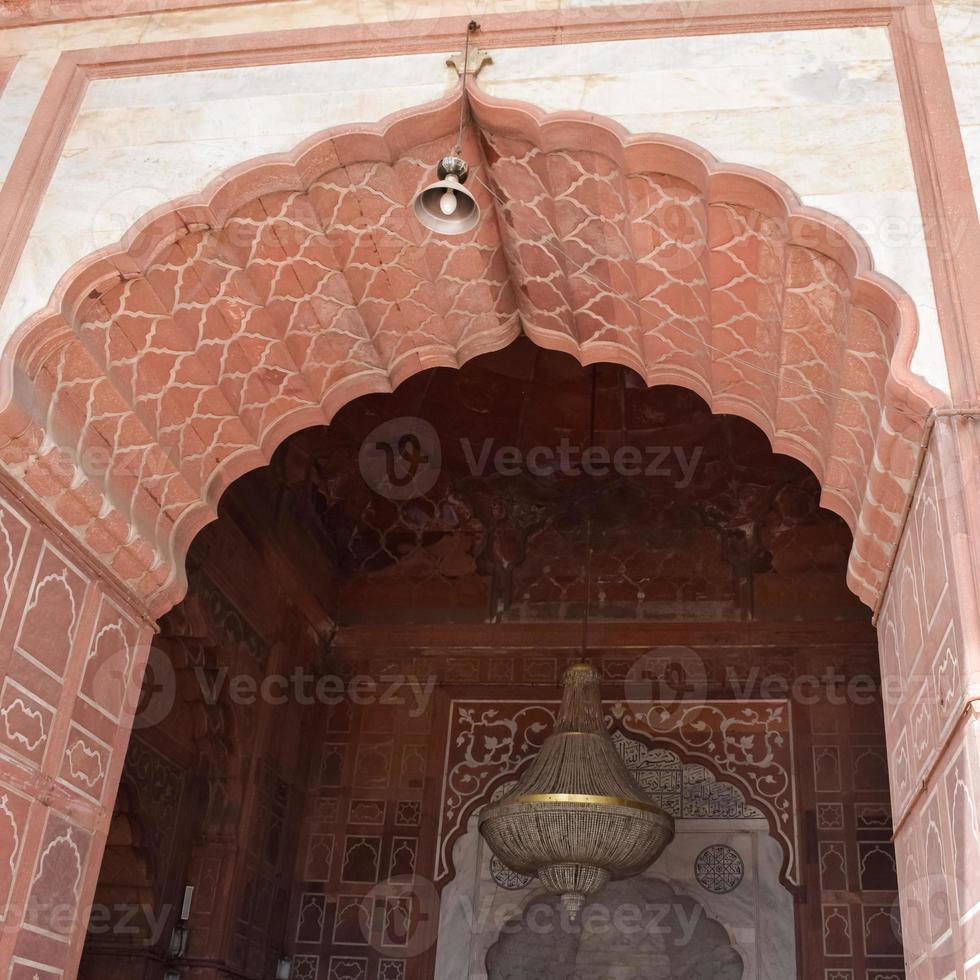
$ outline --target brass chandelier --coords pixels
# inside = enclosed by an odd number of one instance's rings
[[[514,871],[536,876],[549,892],[560,895],[568,916],[574,920],[586,899],[600,890],[609,880],[634,876],[653,864],[674,837],[674,819],[647,796],[629,773],[605,728],[599,690],[599,675],[590,663],[576,663],[567,670],[563,680],[563,698],[554,731],[545,742],[532,765],[508,795],[482,809],[479,829],[498,858]]]
[[[529,769],[506,796],[482,809],[478,827],[494,853],[505,865],[522,874],[536,876],[548,891],[559,896],[570,919],[575,919],[587,898],[598,892],[610,879],[627,878],[641,873],[659,857],[674,836],[674,819],[650,799],[628,771],[606,729],[601,703],[599,674],[586,660],[591,590],[592,531],[590,514],[587,519],[586,596],[582,638],[582,660],[567,669],[563,678],[563,695],[553,734],[548,737]],[[597,374],[593,364],[592,379],[591,438],[594,445]]]

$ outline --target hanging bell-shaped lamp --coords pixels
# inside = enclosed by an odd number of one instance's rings
[[[468,166],[462,158],[452,155],[443,158],[438,165],[438,181],[429,185],[416,195],[414,203],[415,214],[421,223],[430,230],[447,235],[459,235],[471,230],[480,220],[480,209],[473,195],[463,186],[468,176]]]
[[[649,798],[629,773],[604,725],[598,674],[589,663],[577,663],[566,671],[563,681],[563,697],[554,732],[547,739],[533,763],[509,794],[481,810],[480,831],[499,860],[517,872],[537,876],[547,890],[560,896],[570,918],[574,919],[587,898],[599,891],[609,880],[631,877],[647,869],[674,838],[674,819]]]

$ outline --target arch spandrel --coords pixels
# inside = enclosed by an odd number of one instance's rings
[[[463,152],[473,166],[469,185],[485,214],[473,232],[449,240],[424,230],[412,216],[412,199],[456,140],[460,95],[391,117],[376,126],[343,127],[310,139],[289,154],[236,167],[205,190],[146,216],[121,242],[76,264],[61,281],[47,307],[24,323],[5,350],[0,417],[0,461],[158,616],[184,591],[183,558],[196,532],[215,517],[219,495],[237,476],[266,463],[286,435],[329,420],[343,404],[362,394],[387,391],[421,369],[451,366],[510,343],[522,330],[540,346],[566,351],[583,363],[611,361],[631,367],[650,384],[680,384],[701,394],[715,411],[744,416],[764,429],[774,448],[804,461],[821,480],[824,504],[846,518],[855,536],[848,583],[869,605],[876,606],[912,488],[926,416],[945,397],[909,371],[918,331],[913,303],[896,285],[874,272],[869,252],[853,228],[800,203],[780,180],[745,167],[725,166],[691,143],[658,135],[632,136],[612,121],[580,113],[546,115],[530,106],[491,99],[472,85]]]

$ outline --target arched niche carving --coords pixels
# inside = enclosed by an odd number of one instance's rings
[[[578,925],[563,924],[555,896],[534,896],[519,921],[509,923],[486,956],[487,980],[575,980],[580,977],[612,977],[621,980],[743,980],[745,963],[723,924],[712,917],[698,900],[655,878],[637,878],[609,883],[583,911]]]
[[[677,815],[677,835],[658,862],[639,878],[616,883],[596,896],[598,918],[609,924],[620,904],[637,904],[637,897],[623,898],[621,888],[683,896],[684,909],[716,921],[719,958],[701,965],[706,969],[730,970],[745,964],[745,975],[781,980],[796,970],[794,897],[781,872],[789,860],[784,842],[774,834],[771,823],[734,783],[717,778],[698,762],[685,761],[670,749],[652,748],[646,741],[618,731],[614,738],[636,776],[649,788],[661,785],[654,795]],[[554,957],[574,967],[576,948],[563,933],[576,928],[548,914],[548,897],[535,880],[509,870],[492,856],[477,827],[479,807],[507,791],[520,767],[486,784],[476,803],[463,808],[465,823],[453,841],[449,876],[441,883],[440,920],[435,974],[436,980],[468,976],[480,980],[498,980],[487,953],[533,904],[546,932],[538,937]],[[737,872],[720,882],[700,873],[697,865],[707,848],[739,854]],[[651,969],[681,969],[660,951],[641,945],[634,951],[641,962],[648,956]],[[675,792],[678,776],[684,772],[693,791],[690,805],[684,805],[682,788]],[[598,961],[592,967],[578,963],[579,973],[569,972],[566,976],[605,976]],[[526,975],[550,979],[547,956]],[[735,936],[754,937],[738,946],[736,957],[725,954]],[[684,966],[696,971],[698,963],[691,961]],[[666,972],[669,977],[689,974]],[[712,798],[721,804],[712,808]]]
[[[708,701],[680,703],[676,711],[667,711],[656,702],[608,703],[612,736],[629,769],[676,819],[764,819],[781,852],[780,880],[790,888],[800,885],[798,823],[792,775],[792,748],[787,735],[789,720],[786,702]],[[557,703],[455,701],[451,704],[448,740],[450,748],[441,804],[435,882],[442,884],[454,875],[455,849],[476,813],[529,765],[553,726]],[[745,750],[741,754],[730,751],[730,737],[752,735]],[[673,784],[680,778],[679,792],[657,792],[656,786]],[[658,780],[657,766],[671,774]]]

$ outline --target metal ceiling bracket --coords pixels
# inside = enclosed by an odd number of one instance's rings
[[[493,64],[493,59],[485,49],[473,47],[469,42],[471,37],[479,31],[480,27],[478,22],[471,20],[467,27],[467,43],[463,50],[447,59],[447,66],[454,68],[460,78],[467,74],[475,78],[486,64]]]

